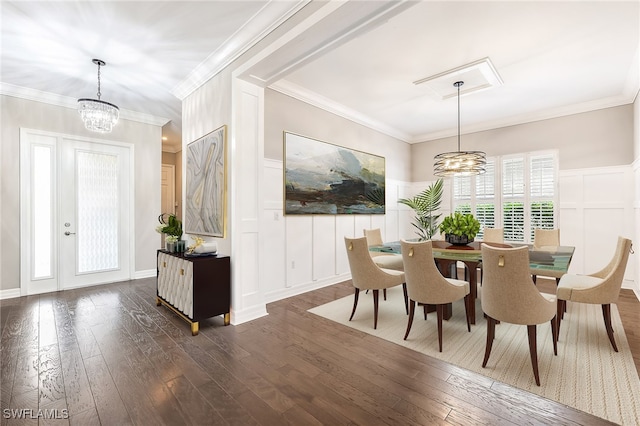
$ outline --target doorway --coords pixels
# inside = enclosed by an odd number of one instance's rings
[[[131,279],[131,255],[134,251],[131,239],[133,228],[132,196],[133,180],[132,163],[133,147],[129,144],[90,139],[33,130],[21,129],[21,182],[21,295],[28,295]]]

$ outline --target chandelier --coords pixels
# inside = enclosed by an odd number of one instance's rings
[[[457,87],[458,95],[458,151],[452,152],[447,152],[439,154],[434,157],[434,175],[439,177],[458,176],[466,176],[482,174],[486,171],[486,153],[479,151],[460,151],[460,87],[465,83],[462,81],[456,81],[453,86]]]
[[[117,123],[119,116],[119,109],[116,105],[100,100],[101,95],[100,86],[100,67],[107,64],[98,58],[91,61],[98,66],[98,82],[97,99],[84,98],[78,99],[78,111],[85,125],[86,129],[101,133],[108,133],[112,131],[112,127]]]

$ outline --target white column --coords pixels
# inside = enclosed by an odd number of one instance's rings
[[[232,124],[230,130],[230,166],[228,170],[230,179],[231,251],[232,299],[231,322],[235,324],[243,323],[267,314],[264,292],[260,287],[260,221],[263,203],[261,186],[263,181],[264,143],[264,89],[246,82],[237,78],[233,78],[232,87],[233,98],[232,103]]]

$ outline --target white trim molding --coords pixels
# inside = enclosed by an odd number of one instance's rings
[[[21,297],[21,292],[20,288],[16,288],[12,289],[0,290],[0,300],[14,298]]]

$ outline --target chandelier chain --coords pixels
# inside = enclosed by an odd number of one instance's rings
[[[97,97],[100,101],[101,95],[101,76],[100,71],[101,63],[99,62],[96,64],[98,65],[97,82]]]

